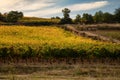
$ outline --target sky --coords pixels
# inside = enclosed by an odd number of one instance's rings
[[[101,10],[101,11],[105,12],[109,12],[113,14],[115,10],[115,9],[120,8],[120,0],[0,0],[0,12],[3,13],[11,11],[20,11],[24,13],[24,16],[37,17],[48,18],[57,16],[61,17],[63,16],[62,11],[62,9],[67,8],[71,10],[70,17],[74,18],[77,14],[83,15],[81,14],[86,13],[88,13],[94,15],[95,13],[96,12]]]

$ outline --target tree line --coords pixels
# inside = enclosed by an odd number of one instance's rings
[[[1,12],[0,15],[0,21],[5,22],[11,23],[15,23],[20,19],[23,17],[23,13],[22,12],[14,11],[10,11],[10,12],[2,14]]]
[[[104,23],[120,23],[120,8],[116,9],[114,13],[115,14],[108,13],[110,12],[105,12],[99,11],[97,12],[93,15],[86,13],[85,12],[82,16],[79,14],[77,14],[75,19],[70,18],[70,14],[71,10],[67,8],[63,9],[62,12],[64,17],[62,18],[58,17],[58,16],[50,18],[53,19],[58,19],[60,20],[59,24],[92,24],[97,23],[95,24]],[[10,11],[10,12],[2,14],[1,12],[0,15],[0,21],[10,23],[14,23],[18,22],[19,19],[23,18],[24,15],[23,12],[14,11]],[[48,24],[45,22],[44,22],[44,23]],[[56,24],[58,24],[57,22]]]
[[[112,14],[108,12],[104,12],[104,13],[101,11],[96,12],[95,15],[93,15],[86,13],[85,12],[82,16],[82,18],[80,14],[77,14],[75,19],[73,20],[71,19],[69,13],[72,11],[67,8],[66,8],[62,10],[63,14],[64,17],[61,19],[60,23],[65,24],[69,24],[73,23],[78,24],[90,24],[97,23],[95,24],[100,23],[120,23],[120,8],[116,9],[114,13],[115,14]]]

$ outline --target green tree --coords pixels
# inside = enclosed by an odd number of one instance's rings
[[[0,12],[0,21],[2,21],[3,17],[3,16]]]
[[[119,8],[117,9],[116,9],[114,13],[115,13],[115,21],[120,23],[120,8]]]
[[[93,23],[94,21],[92,15],[87,13],[84,13],[82,19],[82,23],[89,24]]]
[[[112,23],[114,18],[113,15],[107,12],[103,14],[103,22],[106,23]]]
[[[94,22],[97,23],[102,23],[103,21],[103,12],[101,11],[99,11],[95,13],[94,18]]]
[[[1,12],[0,14],[0,21],[4,22],[5,21],[5,17]]]
[[[60,19],[60,17],[58,16],[56,16],[56,19]]]
[[[72,23],[72,19],[70,18],[69,14],[71,11],[67,8],[66,8],[62,10],[63,14],[64,17],[61,19],[60,23],[63,24],[71,24]]]
[[[7,22],[12,22],[12,23],[16,22],[23,17],[23,13],[22,12],[14,11],[10,11],[7,15]]]
[[[81,23],[81,17],[78,13],[74,21],[74,22],[78,24]]]
[[[70,17],[69,14],[71,11],[67,8],[66,8],[62,10],[64,17],[65,18],[69,18]]]
[[[55,19],[55,17],[51,17],[51,19]]]

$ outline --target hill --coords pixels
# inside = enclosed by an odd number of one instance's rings
[[[28,25],[34,25],[32,26],[37,25],[49,25],[58,24],[60,20],[58,19],[53,19],[45,18],[31,17],[24,17],[18,21],[19,24]]]
[[[41,80],[50,80],[48,79],[55,80],[65,80],[78,79],[78,80],[82,79],[86,80],[91,79],[95,79],[104,80],[102,79],[109,80],[119,80],[120,76],[120,62],[119,64],[120,58],[120,44],[108,42],[105,42],[94,40],[80,36],[77,35],[65,30],[55,26],[26,26],[0,26],[0,79],[13,80]]]
[[[46,25],[54,25],[59,23],[60,19],[55,19],[45,18],[31,17],[24,17],[20,19],[19,19],[17,23],[12,23],[4,22],[0,22],[0,25],[26,25],[29,26],[27,25],[33,26]]]
[[[35,27],[37,26],[31,27],[27,26],[1,26],[0,29],[0,58],[2,58],[2,60],[6,60],[9,59],[9,61],[12,61],[17,59],[18,61],[22,59],[31,59],[31,56],[34,60],[36,58],[40,59],[41,58],[49,58],[47,59],[56,58],[66,58],[64,59],[71,58],[78,58],[82,59],[82,61],[86,59],[90,60],[95,59],[97,60],[102,59],[108,59],[108,58],[113,60],[119,58],[120,58],[120,44],[117,44],[109,42],[103,42],[94,40],[87,38],[81,37],[73,34],[60,28],[52,26],[43,26]]]

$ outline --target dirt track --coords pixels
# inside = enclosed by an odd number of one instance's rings
[[[82,31],[78,30],[71,25],[66,25],[64,29],[72,32],[78,35],[85,37],[91,38],[95,40],[105,41],[110,42],[116,43],[120,43],[120,41],[115,39],[113,39],[103,36],[96,34],[91,33],[87,31]]]

